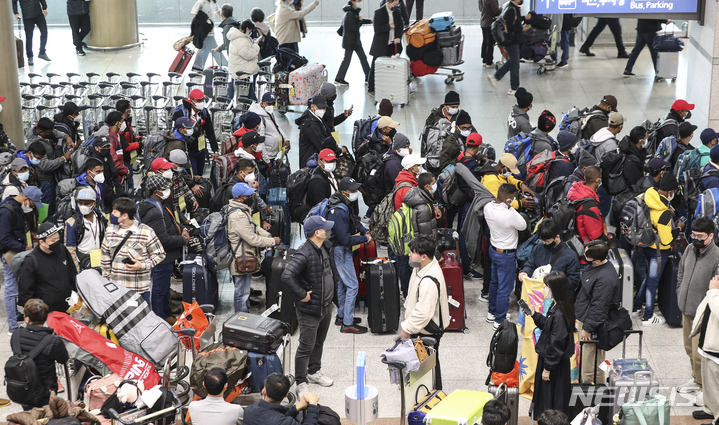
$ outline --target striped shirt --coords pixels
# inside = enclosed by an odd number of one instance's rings
[[[109,225],[101,249],[101,265],[103,272],[103,277],[111,281],[124,286],[139,293],[150,291],[151,279],[151,269],[165,259],[166,254],[155,232],[148,226],[135,221],[129,229],[123,229],[116,225]],[[129,270],[123,260],[128,257],[141,262],[143,268],[139,271]],[[132,233],[113,260],[112,256],[116,248],[126,236],[129,230]]]

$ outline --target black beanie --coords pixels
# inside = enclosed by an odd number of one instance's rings
[[[472,124],[470,115],[466,112],[466,111],[462,110],[458,113],[458,116],[456,122],[457,126],[469,124],[471,125]]]
[[[460,104],[460,97],[458,93],[454,91],[450,91],[445,95],[444,104],[445,105],[456,105]]]
[[[517,104],[519,108],[525,108],[529,107],[532,103],[533,99],[533,95],[530,93],[523,87],[519,87],[516,91],[515,96],[517,100]]]
[[[679,185],[677,180],[673,173],[669,172],[666,172],[661,179],[659,185],[659,189],[663,191],[671,191],[679,189]]]

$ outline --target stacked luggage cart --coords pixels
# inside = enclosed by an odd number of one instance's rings
[[[407,42],[407,55],[410,60],[409,66],[413,76],[418,77],[426,75],[440,75],[445,76],[445,84],[451,84],[455,81],[463,81],[464,72],[453,67],[463,64],[462,56],[463,52],[464,38],[460,27],[454,25],[454,18],[452,12],[435,13],[430,19],[421,20],[413,24],[408,30],[405,37]],[[439,72],[440,69],[448,72]]]

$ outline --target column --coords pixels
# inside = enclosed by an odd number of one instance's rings
[[[686,100],[697,105],[692,114],[691,122],[703,129],[705,125],[714,129],[719,129],[719,32],[716,27],[719,10],[715,1],[708,1],[704,3],[705,13],[703,26],[695,21],[690,22],[690,38],[685,44],[688,55]],[[679,98],[681,93],[677,92]]]
[[[92,0],[90,3],[90,16],[92,29],[88,36],[89,38],[88,44],[90,48],[107,49],[113,49],[133,47],[139,43],[138,27],[137,4],[136,0]]]
[[[9,137],[18,149],[24,148],[24,137],[22,125],[21,100],[20,96],[18,74],[18,66],[16,56],[16,39],[13,32],[15,21],[10,1],[0,2],[0,52],[4,52],[0,61],[0,95],[7,98],[2,102],[3,110],[0,114],[0,121]]]

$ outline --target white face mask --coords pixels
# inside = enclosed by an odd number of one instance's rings
[[[418,169],[418,171],[417,175],[419,175],[425,172],[425,169],[420,165]]]
[[[194,131],[195,130],[191,128],[189,129],[188,129],[185,135],[185,136],[190,137],[193,135]]]
[[[268,114],[272,114],[274,110],[274,106],[273,105],[269,105],[264,108],[265,110]]]
[[[447,113],[451,115],[454,115],[458,113],[458,108],[447,108]]]
[[[256,179],[255,173],[253,172],[245,176],[244,181],[244,182],[249,184],[255,181]]]
[[[332,162],[328,162],[323,166],[323,170],[326,172],[330,173],[335,171],[336,167],[336,163]]]
[[[97,183],[104,183],[105,179],[105,175],[102,173],[93,176],[93,180]]]
[[[348,197],[349,201],[354,202],[358,200],[359,198],[359,192],[352,192],[354,193],[350,193]]]
[[[82,117],[83,116],[79,115],[74,118],[74,122],[81,123],[82,121]]]
[[[325,112],[325,109],[318,109],[316,110],[315,111],[315,115],[320,118],[322,118]]]
[[[668,201],[670,201],[670,202],[674,199],[675,195],[675,193],[673,193],[667,197]]]
[[[27,172],[17,174],[17,178],[22,181],[27,181],[29,177],[29,171]]]
[[[119,129],[121,131],[119,132],[124,132],[126,130],[127,126],[125,122],[123,122]]]
[[[432,194],[434,194],[436,191],[437,187],[437,183],[435,182],[432,186],[429,193]]]
[[[409,148],[401,148],[403,149],[399,149],[397,152],[399,156],[404,157],[408,155],[409,155]]]
[[[508,177],[512,176],[512,173],[511,172],[507,172],[502,174],[505,178],[510,178]]]
[[[173,176],[173,174],[172,170],[166,170],[162,172],[162,176],[169,180],[172,180]]]
[[[33,207],[28,206],[24,205],[22,205],[22,209],[24,213],[29,213],[33,212]]]
[[[471,134],[471,130],[460,130],[461,137],[462,136],[466,138]]]
[[[93,210],[93,207],[91,206],[79,206],[79,209],[82,215],[86,215],[90,214]]]
[[[169,197],[171,193],[171,189],[168,188],[168,189],[163,190],[161,196],[160,194],[160,198],[164,200],[168,198]]]
[[[205,103],[203,102],[197,102],[199,103],[195,103],[195,108],[199,110],[203,110],[205,107]]]

